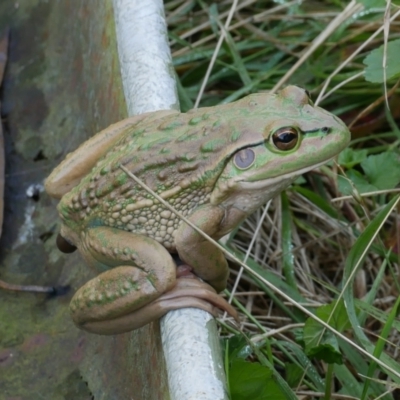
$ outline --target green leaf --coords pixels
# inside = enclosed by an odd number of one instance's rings
[[[311,318],[308,318],[304,327],[304,337],[306,355],[330,363],[342,364],[342,356],[336,336],[332,332],[327,330],[317,321]],[[340,332],[344,331],[349,325],[343,301],[338,303],[335,301],[329,304],[319,307],[316,312],[316,315],[321,319]]]
[[[372,50],[369,55],[365,58],[363,62],[366,66],[365,71],[365,79],[370,82],[377,83],[384,83],[383,63],[384,47],[383,45],[377,49]],[[400,75],[400,38],[392,41],[387,44],[387,49],[386,53],[387,57],[386,62],[386,78],[387,80],[393,77]]]
[[[323,334],[322,343],[316,346],[311,345],[305,349],[307,355],[311,358],[315,358],[319,360],[322,360],[329,364],[342,364],[343,362],[342,355],[339,348],[338,342],[335,336],[329,331],[325,331]],[[321,325],[314,325],[311,330],[310,326],[308,330],[312,335],[315,342],[320,336],[322,332]]]
[[[245,400],[249,399],[256,400],[286,400],[287,398],[273,378],[273,374],[270,369],[258,363],[251,363],[241,359],[237,359],[232,362],[229,375],[230,379],[230,394],[232,400]]]
[[[370,184],[374,186],[379,190],[392,189],[400,182],[400,157],[393,152],[385,152],[380,154],[368,156],[361,164],[361,165]]]
[[[346,175],[346,177],[340,176],[338,178],[338,185],[340,192],[346,195],[350,195],[353,193],[353,189],[349,180],[352,182],[358,191],[360,193],[373,192],[379,189],[375,186],[371,185],[363,175],[359,172],[355,170],[349,170]]]
[[[338,301],[340,302],[334,301],[329,304],[319,307],[316,312],[316,315],[321,319],[337,330],[337,331],[342,332],[351,327],[350,326],[344,304],[343,300]]]
[[[244,359],[250,356],[253,352],[251,347],[248,343],[245,337],[241,334],[237,334],[228,339],[227,339],[229,346],[229,356],[230,360],[233,360],[238,358],[243,359]]]
[[[392,189],[396,187],[400,182],[400,158],[395,152],[386,152],[376,155],[370,155],[361,162],[361,166],[364,172],[364,175],[358,171],[351,169],[347,172],[346,177],[339,176],[338,183],[339,190],[344,194],[348,195],[352,194],[352,186],[348,180],[349,178],[357,189],[359,193],[373,192],[374,191]]]
[[[351,180],[346,176],[338,175],[337,180],[338,178],[338,189],[341,194],[346,195],[352,195],[353,193],[353,188],[351,184]]]
[[[367,157],[368,153],[367,149],[354,150],[351,148],[345,148],[339,155],[338,161],[340,165],[344,166],[344,167],[349,169],[360,163]]]

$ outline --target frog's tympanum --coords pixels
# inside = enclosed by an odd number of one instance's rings
[[[62,223],[58,245],[66,253],[77,247],[87,263],[96,268],[98,275],[78,290],[71,301],[71,314],[76,325],[88,331],[101,334],[121,333],[138,328],[176,308],[197,307],[214,313],[219,308],[235,314],[217,293],[225,288],[228,276],[228,265],[223,253],[180,219],[126,174],[119,166],[124,166],[194,224],[214,239],[219,239],[236,227],[250,214],[289,185],[299,175],[324,163],[339,153],[349,142],[350,132],[339,118],[312,104],[305,90],[290,85],[277,94],[253,94],[233,103],[181,113],[162,111],[145,114],[124,120],[100,132],[67,157],[46,180],[46,190],[52,197],[61,198],[58,208]],[[178,268],[171,254],[176,253],[186,266]],[[193,279],[190,272],[202,279]]]

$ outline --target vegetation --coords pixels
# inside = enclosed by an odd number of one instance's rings
[[[179,91],[182,111],[198,106],[207,106],[233,101],[249,93],[279,89],[289,83],[307,87],[316,103],[340,116],[352,130],[352,144],[335,161],[301,178],[288,190],[247,221],[226,241],[225,246],[248,266],[257,276],[233,261],[229,297],[241,312],[240,328],[227,319],[221,319],[221,332],[225,354],[225,365],[232,399],[397,399],[400,392],[400,267],[399,263],[400,241],[399,195],[400,171],[400,89],[400,8],[397,2],[381,0],[345,1],[232,1],[172,0],[165,3],[174,63],[179,79]]]

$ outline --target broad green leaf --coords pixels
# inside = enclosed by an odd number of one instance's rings
[[[322,360],[329,364],[342,364],[343,362],[341,351],[340,351],[337,339],[332,332],[328,331],[322,332],[324,331],[320,328],[324,328],[319,324],[312,324],[310,323],[307,327],[307,339],[313,339],[309,341],[305,349],[307,355],[311,358],[315,358],[319,360]],[[319,339],[323,332],[323,335],[321,343],[317,345]]]
[[[337,301],[333,301],[332,303],[319,307],[316,312],[316,315],[321,319],[337,330],[337,331],[342,332],[350,327],[345,309],[343,300],[340,300],[338,304]]]
[[[328,363],[333,363],[342,364],[342,356],[337,339],[331,331],[327,331],[320,323],[311,318],[308,318],[304,327],[304,334],[305,350],[307,355],[324,361]],[[335,302],[319,307],[316,312],[316,315],[321,319],[340,332],[344,331],[349,325],[344,307],[343,301],[340,301],[337,307]]]
[[[273,374],[270,369],[258,363],[251,363],[241,359],[237,359],[232,362],[229,374],[230,380],[229,384],[230,388],[231,400],[245,400],[249,399],[256,400],[286,400],[287,398],[273,378]]]
[[[365,149],[355,150],[351,148],[348,147],[341,152],[338,159],[339,164],[349,169],[360,163],[367,157],[368,153],[369,152]]]
[[[284,378],[276,371],[273,364],[269,362],[269,361],[262,351],[254,346],[254,352],[257,356],[261,364],[268,369],[272,373],[272,377],[274,381],[278,386],[280,391],[284,396],[285,400],[297,400],[295,393],[291,389]],[[275,399],[272,396],[271,399]]]
[[[369,183],[374,186],[379,190],[392,189],[400,182],[400,158],[395,152],[385,152],[380,154],[368,156],[361,164]],[[400,53],[400,46],[399,51]]]
[[[253,353],[253,351],[251,347],[245,337],[241,334],[237,334],[237,335],[230,337],[232,338],[227,339],[229,346],[229,356],[230,360],[233,360],[237,358],[244,359],[245,359]]]
[[[365,71],[365,79],[370,82],[377,83],[384,83],[383,62],[384,47],[383,45],[377,49],[372,50],[368,56],[363,61],[366,66]],[[386,65],[386,80],[400,75],[400,38],[392,41],[387,44],[387,49],[386,56],[387,54]]]
[[[346,177],[339,176],[338,183],[341,193],[349,195],[353,192],[352,187],[348,180],[349,178],[357,189],[359,193],[363,193],[395,188],[400,182],[400,158],[395,152],[385,152],[377,155],[371,155],[364,159],[360,164],[364,172],[364,175],[358,171],[351,169],[346,173]]]
[[[370,184],[364,176],[359,172],[355,170],[350,170],[346,173],[346,177],[338,176],[338,187],[340,192],[345,195],[351,195],[353,192],[353,188],[349,180],[353,183],[359,193],[363,193],[376,191],[379,189],[375,186]]]
[[[338,175],[338,189],[341,194],[346,195],[352,195],[353,193],[353,188],[351,184],[351,180],[346,176]]]

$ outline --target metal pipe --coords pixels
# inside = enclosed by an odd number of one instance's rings
[[[162,0],[113,0],[121,74],[128,113],[130,116],[163,109],[179,109],[179,101],[177,95],[174,71],[169,46]],[[171,400],[228,400],[221,352],[215,320],[205,311],[192,308],[188,308],[170,312],[161,319],[161,329],[162,341],[167,368]]]

